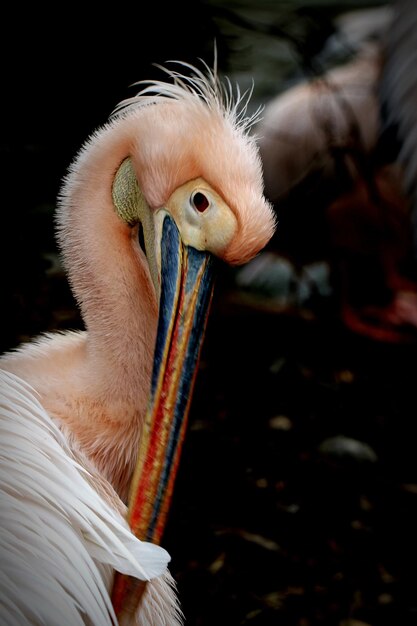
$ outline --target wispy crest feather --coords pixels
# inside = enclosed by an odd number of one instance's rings
[[[154,65],[169,76],[172,82],[167,82],[160,80],[140,80],[133,85],[143,85],[142,89],[134,96],[119,103],[112,113],[112,117],[116,117],[138,107],[157,103],[164,99],[171,99],[179,101],[186,101],[198,104],[204,103],[209,109],[219,113],[237,128],[244,132],[248,132],[252,126],[258,122],[264,107],[260,105],[252,114],[248,115],[248,106],[253,93],[254,84],[242,93],[238,84],[233,85],[230,79],[226,76],[223,81],[219,77],[217,69],[217,56],[216,54],[212,70],[203,59],[199,59],[203,66],[203,70],[187,62],[171,60],[166,62],[175,64],[189,71],[189,73],[157,64]]]

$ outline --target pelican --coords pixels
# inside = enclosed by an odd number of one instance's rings
[[[92,134],[75,158],[63,182],[56,210],[57,237],[66,271],[85,324],[85,330],[46,334],[1,356],[0,415],[0,623],[9,626],[59,626],[129,624],[148,626],[179,626],[183,619],[173,580],[168,568],[170,556],[160,544],[172,493],[213,285],[216,261],[239,265],[252,259],[268,242],[276,228],[273,211],[263,192],[262,168],[257,146],[250,130],[257,117],[246,112],[250,95],[219,80],[216,69],[179,63],[162,68],[169,80],[141,81],[139,94],[119,104],[107,123]]]

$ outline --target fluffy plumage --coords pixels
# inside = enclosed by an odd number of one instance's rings
[[[112,568],[140,573],[140,567],[158,577],[148,584],[137,618],[139,624],[158,626],[179,624],[179,614],[168,573],[161,577],[155,568],[149,570],[145,548],[129,536],[123,517],[148,398],[157,325],[158,303],[148,264],[138,242],[137,229],[119,217],[113,204],[112,185],[122,162],[129,159],[150,215],[163,205],[176,188],[201,176],[234,212],[237,226],[227,246],[214,252],[229,263],[243,263],[256,254],[271,237],[275,224],[271,206],[264,200],[261,164],[254,139],[247,134],[253,120],[245,117],[246,106],[239,93],[235,102],[229,88],[223,89],[214,73],[195,71],[191,79],[172,71],[173,86],[153,81],[134,100],[122,106],[111,120],[90,137],[73,163],[62,187],[57,210],[57,232],[65,267],[86,326],[86,331],[49,334],[0,358],[0,368],[6,371],[1,386],[12,386],[5,392],[2,416],[9,440],[22,456],[11,459],[3,448],[4,499],[14,492],[13,504],[7,504],[7,535],[3,535],[4,560],[12,568],[4,575],[11,576],[15,556],[23,568],[6,588],[5,603],[18,605],[19,596],[27,592],[28,604],[38,595],[46,600],[57,570],[52,555],[59,550],[60,569],[80,585],[79,570],[88,571],[89,584],[77,593],[62,580],[56,582],[68,612],[68,624],[89,623],[99,626],[112,620],[108,594]],[[71,560],[57,545],[58,534],[67,540],[68,554],[77,553],[82,561]],[[44,610],[44,625],[58,622],[49,618],[57,609],[53,600]],[[26,506],[28,518],[35,517],[34,537],[24,532]],[[33,584],[28,574],[50,567],[49,572]],[[34,468],[30,483],[25,471],[16,474],[21,464]],[[136,561],[130,563],[125,550],[139,550]],[[38,551],[31,548],[32,538],[44,542]],[[26,623],[37,622],[33,613]],[[23,488],[13,483],[13,473]],[[13,528],[13,516],[20,518]],[[46,518],[34,514],[41,510]],[[30,441],[31,428],[36,436]]]
[[[0,622],[6,626],[27,626],[59,623],[63,626],[75,626],[88,623],[97,626],[111,625],[115,620],[108,591],[111,585],[113,568],[147,581],[164,573],[169,560],[169,554],[161,548],[138,540],[131,533],[123,515],[108,504],[91,485],[92,477],[85,459],[76,459],[62,434],[40,404],[36,394],[24,381],[12,374],[0,371],[0,438],[2,443],[0,453]],[[173,624],[164,615],[179,613],[169,574],[165,572],[165,579],[158,585],[164,587],[164,594],[148,594],[144,613],[157,610],[160,616],[160,624]],[[118,500],[105,484],[108,499]],[[155,624],[142,619],[141,624]],[[172,606],[164,606],[168,599]]]

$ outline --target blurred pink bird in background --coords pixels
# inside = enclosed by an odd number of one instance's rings
[[[416,339],[417,317],[417,261],[416,197],[417,175],[415,151],[415,82],[411,66],[417,47],[415,32],[417,20],[415,4],[407,0],[400,0],[384,6],[342,13],[338,18],[336,31],[323,48],[322,58],[334,58],[331,66],[269,98],[263,117],[257,127],[267,198],[274,204],[281,226],[267,253],[261,255],[239,274],[239,284],[262,292],[262,284],[271,286],[280,265],[283,273],[288,264],[295,263],[291,278],[295,281],[302,265],[302,288],[309,294],[318,287],[323,303],[331,293],[336,303],[338,316],[349,331],[377,341],[393,343],[413,343]],[[342,47],[349,58],[342,62],[334,59]],[[284,296],[279,300],[278,278],[276,288],[276,307],[285,306]],[[304,235],[299,228],[300,222],[305,224]],[[275,300],[270,296],[269,304],[272,308]]]

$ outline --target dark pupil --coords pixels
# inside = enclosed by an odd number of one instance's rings
[[[205,195],[199,192],[198,192],[194,195],[193,200],[193,202],[196,209],[200,212],[202,212],[206,210],[209,204],[209,202]]]

